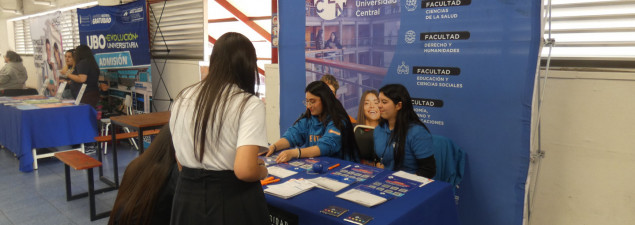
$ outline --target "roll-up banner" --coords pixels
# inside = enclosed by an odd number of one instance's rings
[[[110,79],[129,80],[136,79],[136,81],[151,82],[149,37],[146,2],[145,0],[139,0],[130,3],[113,6],[97,6],[89,8],[77,10],[80,35],[80,43],[90,47],[100,68]]]
[[[281,132],[285,131],[305,109],[301,102],[304,97],[304,88],[298,84],[308,84],[326,74],[334,75],[341,84],[337,96],[351,116],[355,116],[361,95],[365,90],[378,89],[386,84],[399,83],[407,87],[412,97],[416,112],[432,133],[449,137],[467,153],[465,173],[459,189],[459,213],[462,224],[522,224],[525,190],[529,163],[532,98],[540,40],[540,1],[458,0],[308,0],[304,1],[280,0],[279,6],[280,36],[280,80]]]
[[[48,96],[56,96],[60,80],[60,72],[65,64],[64,59],[63,45],[61,33],[61,25],[62,17],[60,11],[44,15],[30,18],[31,29],[30,30],[32,41],[34,48],[34,60],[36,75],[41,81],[38,87],[37,87],[41,94]]]

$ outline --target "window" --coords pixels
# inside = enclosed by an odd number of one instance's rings
[[[80,44],[80,38],[78,24],[77,13],[76,8],[72,10],[62,12],[62,21],[60,29],[62,37],[64,51],[74,48]]]
[[[79,32],[76,8],[92,6],[97,4],[97,2],[90,2],[57,10],[44,12],[12,19],[14,27],[14,31],[15,51],[19,54],[33,54],[33,47],[30,30],[30,18],[39,16],[59,11],[61,14],[61,25],[60,29],[62,36],[63,49],[66,50],[74,48],[80,44]]]
[[[30,29],[30,23],[28,19],[13,21],[14,29],[15,51],[19,54],[33,54],[33,45],[31,40]]]
[[[551,58],[556,59],[579,60],[630,61],[635,60],[635,1],[627,0],[551,0],[551,7],[549,6],[549,0],[544,0],[546,16],[551,8],[551,17],[545,18],[545,26],[544,39],[555,38],[555,46],[551,51]],[[549,46],[545,45],[542,50],[541,57],[547,57],[549,52]]]
[[[207,40],[205,33],[204,12],[204,1],[200,0],[177,0],[173,1],[169,1],[153,3],[148,7],[150,24],[149,25],[152,57],[157,58],[184,59],[196,59],[201,60],[204,58],[205,40]]]

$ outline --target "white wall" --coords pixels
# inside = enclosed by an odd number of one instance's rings
[[[267,135],[267,139],[269,143],[274,143],[280,139],[280,87],[279,64],[265,64],[265,73],[268,75],[265,77],[266,91],[266,119]]]
[[[2,18],[0,18],[0,53],[1,53],[3,57],[7,50],[12,50],[12,46],[9,45],[9,43],[8,39],[11,39],[8,37],[7,28],[7,23],[6,19]],[[1,57],[0,64],[0,68],[5,65],[4,59],[5,58]]]
[[[166,64],[163,59],[156,59],[157,63],[152,63],[152,82],[154,99],[162,99],[169,100],[170,98],[175,99],[179,92],[184,88],[199,81],[200,79],[200,71],[198,61],[174,60],[168,60]],[[167,111],[171,102],[167,101],[156,100],[152,102],[156,105],[156,110],[153,107],[153,111]],[[163,70],[163,81],[159,84],[160,77],[159,76],[158,70]],[[162,86],[165,81],[166,87]],[[163,69],[164,63],[165,65],[165,69]]]
[[[546,154],[542,162],[538,178],[533,210],[529,220],[532,225],[552,224],[565,225],[592,224],[635,224],[635,159],[635,72],[602,72],[550,71],[543,103],[541,138],[541,145]]]

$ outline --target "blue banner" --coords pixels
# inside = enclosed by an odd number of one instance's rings
[[[150,65],[150,59],[149,36],[146,3],[144,0],[137,1],[117,6],[97,6],[85,9],[77,9],[80,35],[80,43],[87,45],[91,48],[101,69],[112,68],[121,68],[145,65]]]
[[[459,213],[462,224],[522,224],[529,162],[532,98],[541,36],[540,1],[456,0],[331,0],[311,0],[301,1],[279,0],[280,33],[280,86],[280,100],[281,132],[285,131],[305,109],[301,103],[304,96],[304,87],[296,84],[306,84],[326,74],[333,74],[340,83],[339,99],[352,117],[356,115],[360,96],[367,89],[378,89],[385,84],[400,83],[409,89],[416,112],[432,133],[449,137],[467,153],[466,170],[459,189]]]

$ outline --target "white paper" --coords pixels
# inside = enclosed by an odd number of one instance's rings
[[[299,179],[292,179],[280,184],[268,185],[268,188],[264,190],[265,193],[282,198],[286,199],[292,197],[309,190],[318,185],[307,180]]]
[[[324,177],[318,177],[313,179],[309,179],[309,181],[310,181],[317,184],[319,189],[320,188],[335,192],[337,192],[344,188],[348,186],[349,184],[337,181],[336,180]]]
[[[358,189],[352,189],[336,196],[337,197],[351,201],[365,206],[370,207],[380,204],[386,201],[387,201],[387,199]]]
[[[289,176],[297,174],[297,172],[286,169],[276,166],[271,166],[267,167],[269,175],[271,175],[275,176],[279,178],[285,178]]]
[[[415,181],[420,183],[422,184],[418,186],[421,187],[425,185],[434,181],[435,180],[430,179],[420,176],[402,171],[398,171],[392,174],[395,176]]]
[[[62,99],[62,95],[67,83],[68,82],[60,82],[59,86],[57,90],[55,98],[56,97],[58,99]]]

